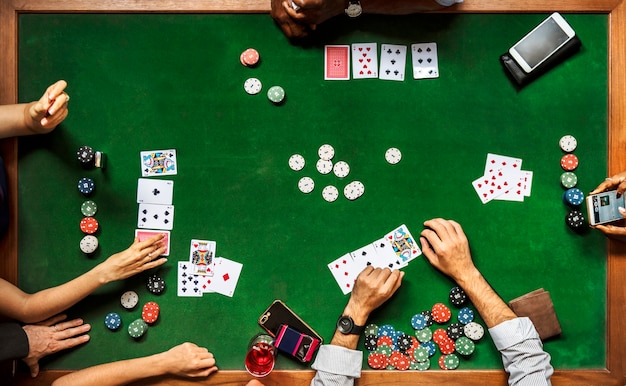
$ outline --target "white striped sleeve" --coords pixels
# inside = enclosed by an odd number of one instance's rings
[[[316,375],[311,382],[311,386],[353,386],[355,378],[359,378],[361,374],[361,365],[363,358],[363,354],[361,351],[353,350],[343,347],[334,345],[321,345],[312,367],[316,371]]]
[[[443,6],[451,6],[457,3],[461,3],[464,1],[462,0],[436,0],[436,2]]]

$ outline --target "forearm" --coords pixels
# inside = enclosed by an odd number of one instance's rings
[[[30,102],[32,103],[27,103],[7,105],[0,106],[0,138],[4,138],[27,135],[36,133],[28,126],[31,122],[28,112],[30,105],[37,102]]]

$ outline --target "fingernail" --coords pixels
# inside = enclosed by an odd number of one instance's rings
[[[626,214],[626,209],[620,206],[619,208],[618,206],[618,211],[622,214]]]

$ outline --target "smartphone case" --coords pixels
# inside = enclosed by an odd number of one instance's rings
[[[511,57],[508,52],[500,56],[500,61],[512,79],[521,87],[525,86],[557,65],[578,51],[582,44],[578,36],[575,36],[566,43],[541,64],[529,73],[526,73],[519,65],[516,60]]]
[[[258,324],[269,333],[272,337],[276,337],[281,325],[286,324],[297,330],[314,338],[319,340],[321,344],[323,340],[319,334],[315,331],[284,303],[280,300],[275,300],[261,315],[258,320]]]
[[[320,342],[319,340],[295,330],[287,325],[282,324],[278,331],[274,344],[279,350],[288,354],[303,362],[309,362],[312,358],[313,354],[319,346]]]

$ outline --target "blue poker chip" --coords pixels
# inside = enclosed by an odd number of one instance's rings
[[[378,336],[388,336],[392,338],[393,340],[395,337],[395,328],[391,325],[382,325],[384,326],[380,326],[378,332]]]
[[[563,198],[566,203],[572,206],[579,206],[583,203],[584,199],[584,194],[580,189],[576,188],[570,188],[564,192]]]
[[[436,346],[435,342],[431,340],[432,341],[423,342],[418,345],[425,348],[429,351],[428,352],[429,358],[436,354]]]
[[[461,324],[465,325],[473,321],[474,319],[474,313],[470,308],[466,307],[465,307],[460,310],[459,309],[458,319]]]
[[[105,318],[105,325],[108,329],[113,330],[117,330],[121,325],[122,320],[121,319],[120,315],[114,312],[110,312],[112,313],[107,314]]]
[[[85,177],[84,177],[79,180],[77,187],[80,192],[85,196],[89,195],[94,192],[95,187],[95,183],[93,179]]]
[[[421,330],[427,327],[426,324],[426,316],[422,314],[415,314],[411,319],[411,323],[412,327],[416,330]]]

